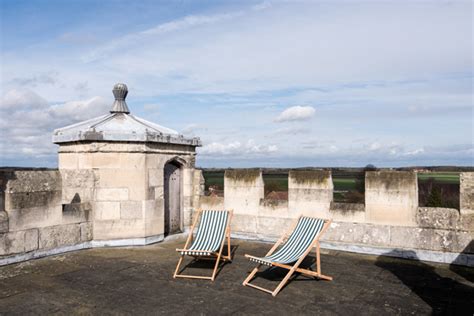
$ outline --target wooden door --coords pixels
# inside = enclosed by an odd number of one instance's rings
[[[181,172],[180,167],[172,163],[165,164],[164,175],[164,187],[165,209],[165,235],[167,235],[181,232]]]

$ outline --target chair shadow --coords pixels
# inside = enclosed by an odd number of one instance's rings
[[[217,257],[199,256],[193,256],[192,255],[193,259],[182,267],[178,273],[181,274],[185,270],[189,268],[194,269],[206,270],[210,270],[214,269]],[[219,275],[224,266],[225,266],[233,261],[220,261],[216,274],[216,278]],[[233,259],[236,251],[237,251],[238,245],[231,245],[231,249],[230,254],[231,260]],[[227,250],[227,246],[225,246],[222,255],[227,257],[228,253]]]
[[[281,282],[287,274],[289,270],[283,268],[272,266],[262,271],[256,272],[255,278],[262,278],[268,281],[277,282]],[[295,272],[292,276],[287,284],[291,281],[302,282],[310,281],[319,280],[318,278],[311,276],[305,275],[299,272]],[[316,258],[311,256],[307,256],[300,265],[299,267],[305,269],[312,270],[310,271],[315,271]]]
[[[386,253],[376,259],[375,265],[389,271],[394,275],[415,294],[431,307],[433,314],[458,314],[473,315],[474,311],[474,288],[459,282],[453,279],[441,276],[435,270],[435,268],[419,260],[419,259],[414,251],[403,251],[412,260],[386,257],[397,257],[402,250],[395,250]]]

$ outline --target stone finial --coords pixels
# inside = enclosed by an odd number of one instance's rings
[[[128,93],[128,89],[126,85],[127,84],[120,83],[116,83],[118,84],[115,84],[112,91],[114,95],[115,99],[112,109],[109,113],[130,113],[130,111],[126,103],[125,99]]]

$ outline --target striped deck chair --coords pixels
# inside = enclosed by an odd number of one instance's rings
[[[173,277],[208,279],[214,281],[220,261],[231,261],[230,230],[230,223],[232,215],[232,210],[198,210],[188,238],[183,249],[175,249],[181,254]],[[179,274],[179,268],[185,255],[191,256],[195,258],[206,259],[212,259],[216,258],[214,269],[211,277]],[[194,229],[199,219],[200,220],[196,235],[193,241],[193,235]],[[227,256],[222,255],[223,249],[227,238]]]
[[[276,296],[283,287],[288,281],[295,271],[307,275],[326,280],[332,280],[332,277],[326,276],[321,274],[320,261],[320,250],[319,239],[328,227],[329,227],[331,220],[327,220],[301,216],[277,242],[270,250],[265,257],[257,257],[245,254],[245,256],[254,262],[259,263],[257,267],[253,269],[243,283],[244,286],[249,286]],[[274,291],[268,290],[250,283],[262,265],[279,267],[290,270]],[[299,268],[299,266],[312,249],[314,247],[316,247],[316,272],[311,270]],[[287,240],[277,251],[275,251],[285,239]],[[291,235],[286,239],[286,238],[291,231]]]

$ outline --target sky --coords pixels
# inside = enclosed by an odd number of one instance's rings
[[[473,3],[469,1],[215,1],[1,0],[0,166],[57,167],[57,147],[51,140],[53,129],[108,113],[113,103],[112,86],[118,82],[127,83],[129,90],[127,102],[132,114],[178,131],[186,136],[202,138],[203,146],[198,148],[197,167],[326,167],[375,165],[379,167],[393,167],[421,165],[474,165],[473,58]]]

